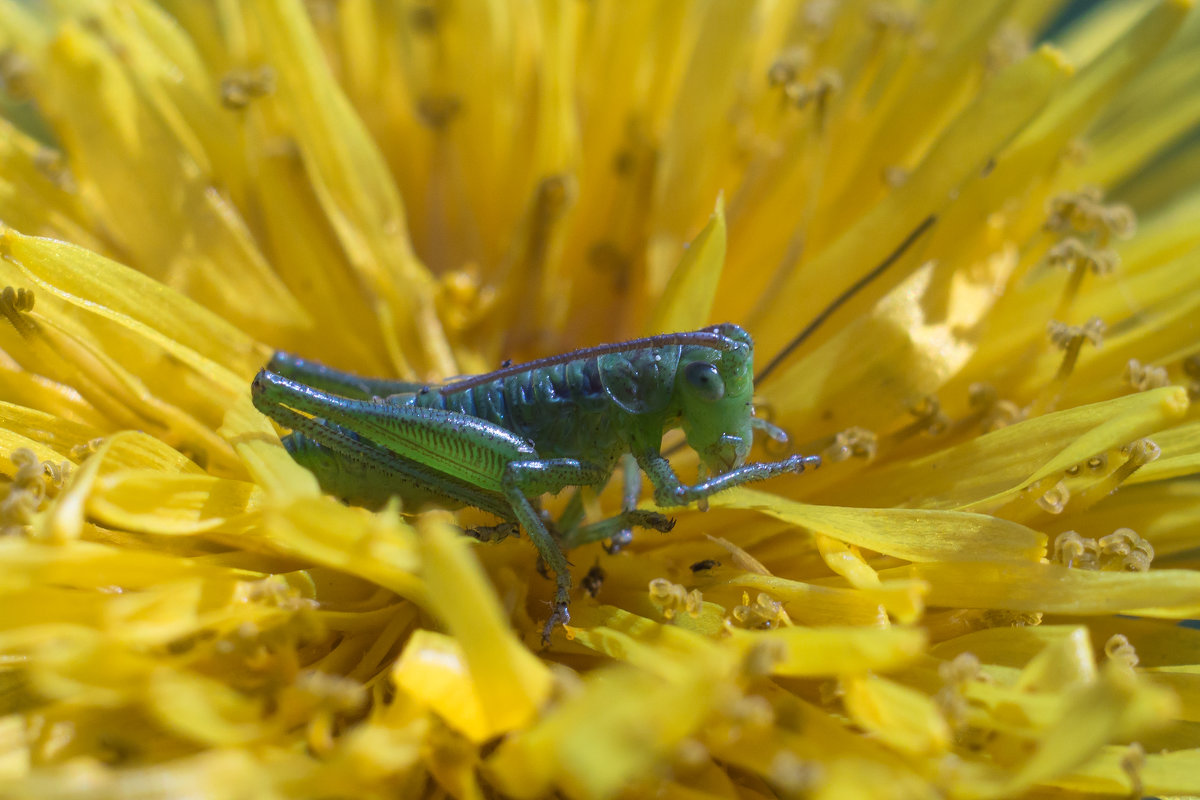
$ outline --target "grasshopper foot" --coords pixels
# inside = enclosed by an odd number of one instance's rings
[[[631,529],[624,529],[617,532],[608,542],[601,545],[608,555],[614,555],[620,552],[631,543],[633,538]]]
[[[614,555],[620,552],[632,542],[632,526],[658,531],[664,533],[671,531],[675,525],[675,520],[658,512],[638,509],[626,512],[622,515],[622,519],[630,526],[619,531],[604,546],[605,551],[610,555]]]
[[[463,533],[481,542],[492,543],[499,542],[511,536],[519,535],[519,524],[508,522],[504,522],[494,526],[480,526],[463,529]]]
[[[547,646],[550,641],[552,632],[558,624],[566,625],[570,623],[570,616],[568,608],[568,603],[564,601],[555,601],[553,610],[543,629],[542,636],[542,645]]]

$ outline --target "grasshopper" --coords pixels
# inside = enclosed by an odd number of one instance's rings
[[[745,464],[755,428],[784,441],[783,432],[753,414],[753,341],[747,332],[730,323],[690,332],[661,335],[587,348],[437,385],[363,378],[279,352],[252,382],[252,397],[256,408],[293,432],[283,440],[291,456],[315,474],[324,490],[355,504],[376,508],[397,495],[406,509],[472,506],[489,512],[506,522],[482,536],[503,535],[519,524],[556,580],[554,607],[543,633],[544,641],[558,623],[567,624],[571,577],[564,550],[607,538],[610,553],[626,545],[635,526],[667,531],[674,524],[659,513],[635,509],[643,472],[653,485],[655,503],[662,508],[705,502],[708,497],[734,486],[820,466],[820,457],[795,455],[779,461]],[[570,487],[603,487],[624,460],[625,488],[622,512],[610,519],[584,526],[578,491],[556,525],[541,512],[537,498]],[[684,484],[660,450],[665,431],[680,427],[700,460],[700,483]]]
[[[753,340],[740,326],[729,324],[596,346],[435,385],[365,378],[278,352],[252,382],[254,406],[292,432],[283,442],[294,459],[314,473],[324,490],[354,504],[377,508],[396,495],[410,511],[429,505],[479,508],[501,519],[502,525],[473,531],[480,538],[497,539],[523,527],[557,582],[553,610],[542,632],[545,643],[556,625],[569,623],[570,572],[564,551],[607,538],[610,554],[628,544],[635,526],[666,531],[674,524],[660,513],[636,509],[643,472],[653,485],[655,502],[661,509],[697,503],[731,487],[820,466],[819,456],[794,455],[779,461],[745,464],[756,428],[783,442],[784,432],[753,414],[752,389],[846,302],[895,263],[937,220],[930,214],[885,259],[836,298],[755,376],[753,372]],[[603,488],[621,462],[625,481],[622,511],[612,518],[584,525],[581,496],[577,490],[556,524],[541,510],[538,497],[572,487]],[[700,459],[700,482],[691,486],[682,482],[660,450],[665,431],[680,428]]]

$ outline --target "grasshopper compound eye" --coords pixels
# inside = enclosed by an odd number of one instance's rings
[[[685,378],[688,384],[700,399],[710,402],[715,402],[722,399],[725,393],[725,385],[715,365],[707,362],[692,362],[685,367]]]

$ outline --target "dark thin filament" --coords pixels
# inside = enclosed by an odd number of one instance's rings
[[[834,300],[819,314],[764,367],[755,377],[756,386],[770,374],[795,350],[805,341],[830,317],[856,294],[885,272],[890,267],[933,225],[937,218],[935,214],[931,214],[922,221],[882,262],[852,285]]]

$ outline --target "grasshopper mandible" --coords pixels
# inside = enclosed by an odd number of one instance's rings
[[[745,464],[755,428],[783,440],[783,432],[753,414],[753,342],[748,333],[734,324],[721,324],[693,332],[660,335],[583,349],[437,385],[362,378],[279,352],[252,382],[254,406],[293,433],[283,439],[290,454],[316,475],[323,489],[355,504],[377,507],[397,495],[408,510],[432,503],[445,507],[474,506],[525,529],[556,581],[554,608],[542,634],[545,641],[557,623],[567,623],[571,578],[564,550],[607,538],[612,553],[628,543],[633,526],[669,530],[673,522],[658,513],[635,509],[642,472],[653,483],[655,504],[664,508],[698,502],[728,488],[820,465],[820,457],[796,455],[779,461]],[[603,487],[624,459],[625,489],[622,513],[610,519],[584,526],[578,493],[556,525],[549,524],[539,507],[538,496],[572,487]],[[665,431],[680,427],[700,460],[700,482],[692,486],[682,482],[660,450]]]

